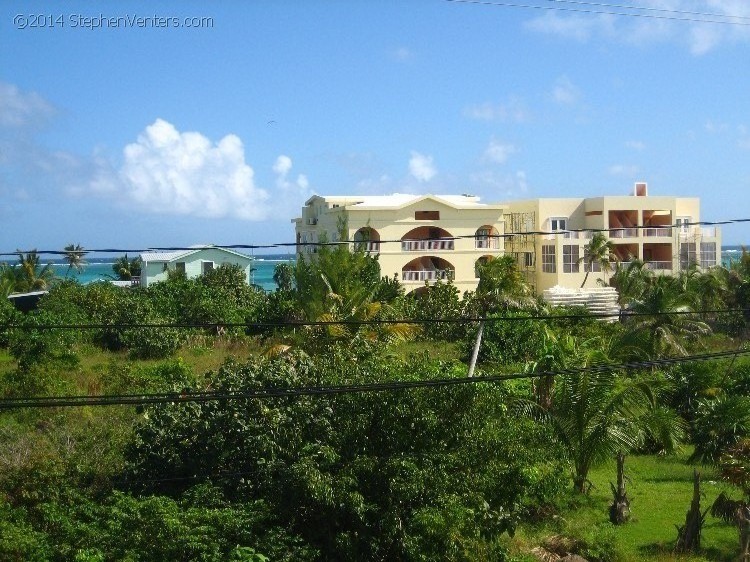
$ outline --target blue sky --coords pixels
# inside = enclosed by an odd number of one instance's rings
[[[631,192],[634,181],[648,181],[650,194],[700,196],[704,221],[750,217],[750,27],[431,0],[404,2],[226,2],[2,2],[0,13],[0,251],[31,248],[58,249],[71,242],[90,248],[135,248],[203,243],[261,244],[293,241],[291,221],[310,194],[474,193],[488,203],[535,197],[619,195]],[[743,0],[632,0],[631,4],[649,8],[741,15],[750,24],[750,3]],[[750,243],[748,226],[724,228],[724,244]],[[173,28],[172,19],[211,18],[200,28]],[[607,11],[596,7],[557,1],[554,7]],[[685,17],[667,12],[641,11],[645,14]],[[553,6],[549,0],[522,3]]]

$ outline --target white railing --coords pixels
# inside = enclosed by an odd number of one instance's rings
[[[371,241],[367,242],[363,241],[355,241],[354,245],[357,250],[361,250],[366,252],[377,253],[380,251],[380,242],[375,242]]]
[[[672,270],[672,261],[645,261],[645,268],[652,270]]]
[[[719,230],[715,227],[709,227],[692,226],[688,227],[681,227],[679,231],[679,235],[681,239],[687,239],[697,237],[713,238],[717,236]]]
[[[475,241],[475,248],[482,249],[499,249],[500,245],[498,238],[476,238]]]
[[[643,235],[646,237],[668,237],[672,236],[672,229],[669,227],[648,227],[643,229]]]
[[[454,240],[402,240],[402,251],[414,251],[437,250],[454,250]]]
[[[402,270],[402,281],[430,281],[440,279],[446,280],[454,278],[455,270]]]
[[[634,238],[638,237],[638,228],[622,228],[620,229],[610,229],[609,234],[611,238]]]
[[[563,236],[566,239],[589,239],[593,238],[593,231],[566,231]]]

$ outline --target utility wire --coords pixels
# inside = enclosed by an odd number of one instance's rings
[[[329,396],[375,392],[396,391],[424,388],[442,388],[470,384],[502,382],[512,380],[590,373],[605,373],[623,370],[631,370],[693,362],[710,361],[742,355],[750,355],[750,350],[733,350],[728,351],[669,358],[618,363],[600,363],[585,367],[525,373],[413,381],[394,381],[382,383],[284,388],[264,388],[256,390],[229,392],[185,392],[155,393],[135,395],[67,396],[55,396],[0,399],[0,409],[67,407],[158,404],[177,403],[197,403],[230,400],[264,399],[309,396]]]
[[[670,9],[642,6],[638,6],[618,4],[590,2],[579,0],[547,0],[548,2],[591,6],[615,9],[626,9],[631,10],[674,14],[693,15],[697,16],[727,18],[750,20],[750,16],[735,15],[727,14],[692,11]]]
[[[637,225],[615,228],[593,228],[567,229],[550,231],[536,230],[532,231],[508,232],[479,236],[475,234],[430,238],[408,239],[374,240],[347,240],[323,242],[299,242],[277,243],[263,245],[243,244],[209,245],[199,247],[179,246],[157,247],[134,249],[110,248],[84,249],[80,254],[85,255],[91,253],[118,253],[135,254],[149,252],[194,251],[207,248],[224,249],[247,249],[251,250],[262,249],[287,248],[306,246],[312,247],[335,246],[354,244],[382,244],[412,242],[435,242],[465,239],[479,239],[483,240],[512,238],[518,236],[568,236],[575,233],[604,233],[621,232],[646,229],[674,229],[679,230],[687,226],[719,226],[733,224],[750,223],[750,218],[741,218],[718,221],[699,221],[687,223],[667,225]],[[33,252],[39,255],[54,255],[63,256],[70,253],[63,250],[39,250],[33,249],[0,252],[0,256],[12,256],[17,257]]]
[[[557,315],[544,314],[516,316],[506,316],[450,318],[396,319],[351,319],[316,321],[301,320],[297,321],[228,322],[198,323],[120,323],[108,324],[102,323],[80,324],[12,324],[0,325],[0,329],[37,330],[78,330],[171,328],[192,329],[247,328],[321,327],[339,325],[357,326],[370,325],[430,324],[439,323],[449,324],[481,322],[490,323],[522,321],[547,321],[577,319],[606,319],[618,317],[624,318],[736,313],[750,314],[750,309],[733,308],[735,309],[713,309],[640,312],[623,310],[618,313],[563,314]]]
[[[593,15],[609,15],[664,20],[688,22],[746,26],[750,26],[750,22],[742,22],[726,20],[708,19],[651,14],[647,13],[623,12],[565,7],[514,3],[483,0],[445,0],[446,2],[502,7],[506,7],[577,13]],[[717,17],[726,18],[731,18],[734,16],[724,15],[717,15]]]

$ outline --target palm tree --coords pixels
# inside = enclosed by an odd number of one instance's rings
[[[585,247],[584,256],[578,261],[584,263],[586,274],[580,288],[584,287],[590,273],[594,268],[594,266],[598,266],[604,273],[606,281],[606,275],[611,269],[613,262],[617,262],[614,243],[610,240],[601,232],[597,232],[592,237],[590,243]]]
[[[676,352],[684,355],[688,353],[682,344],[683,339],[711,333],[710,326],[689,314],[693,309],[691,302],[694,298],[688,293],[682,292],[674,279],[667,276],[657,276],[638,299],[633,299],[629,310],[639,315],[631,320],[632,324],[629,334],[635,336],[646,336],[647,350],[654,357],[670,352]]]
[[[479,279],[476,296],[482,318],[491,310],[506,309],[510,307],[521,307],[533,302],[531,290],[514,257],[509,254],[498,258],[491,258],[478,267]],[[484,320],[480,320],[468,371],[468,377],[472,377],[475,369],[484,329]]]
[[[18,249],[19,256],[18,271],[16,272],[17,280],[15,291],[24,291],[47,290],[55,278],[54,271],[51,264],[41,266],[39,255],[35,249],[25,254]]]
[[[558,348],[551,353],[550,365],[570,368],[574,366],[583,368],[580,373],[571,373],[558,376],[549,409],[537,403],[526,404],[526,411],[547,422],[572,461],[574,470],[573,481],[575,492],[585,492],[590,469],[618,453],[631,450],[641,445],[648,436],[660,442],[666,450],[672,448],[683,434],[683,425],[678,416],[651,415],[656,409],[655,396],[659,388],[659,382],[625,377],[615,371],[583,370],[597,363],[608,362],[604,350],[607,346],[598,337],[581,343],[569,336],[558,342]]]
[[[653,282],[655,276],[651,270],[647,268],[642,260],[634,258],[625,263],[617,263],[614,273],[610,279],[609,284],[617,290],[619,295],[620,305],[625,306],[635,299],[639,299],[648,286]]]
[[[18,284],[18,269],[5,263],[0,263],[0,297],[4,298],[6,297],[15,291]]]
[[[64,258],[68,264],[68,268],[65,277],[67,278],[71,270],[75,269],[79,274],[87,263],[84,259],[86,253],[83,248],[83,247],[78,244],[69,244],[64,249],[65,253]]]
[[[129,281],[134,277],[138,277],[141,273],[141,261],[139,257],[134,258],[130,260],[127,254],[115,260],[112,267],[113,270],[120,280],[125,281]]]

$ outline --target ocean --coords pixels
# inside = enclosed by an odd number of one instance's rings
[[[110,258],[87,258],[88,264],[80,273],[74,270],[68,271],[68,266],[60,260],[55,260],[52,264],[58,277],[63,278],[67,276],[72,279],[76,279],[83,284],[104,280],[114,279],[115,277],[112,267],[114,259]],[[268,291],[276,290],[276,285],[273,279],[274,268],[278,263],[294,261],[294,255],[288,254],[271,254],[255,257],[254,263],[253,282]],[[731,261],[739,259],[742,251],[742,246],[723,246],[721,254],[723,264],[728,267]]]
[[[116,279],[112,266],[115,258],[93,258],[86,258],[87,264],[80,273],[74,270],[68,271],[68,265],[59,260],[54,260],[52,263],[56,276],[63,278],[77,279],[80,283],[85,284],[98,281]],[[276,290],[276,285],[273,280],[274,268],[278,263],[287,262],[293,262],[295,256],[288,254],[271,254],[255,257],[253,264],[252,282],[269,291]]]

